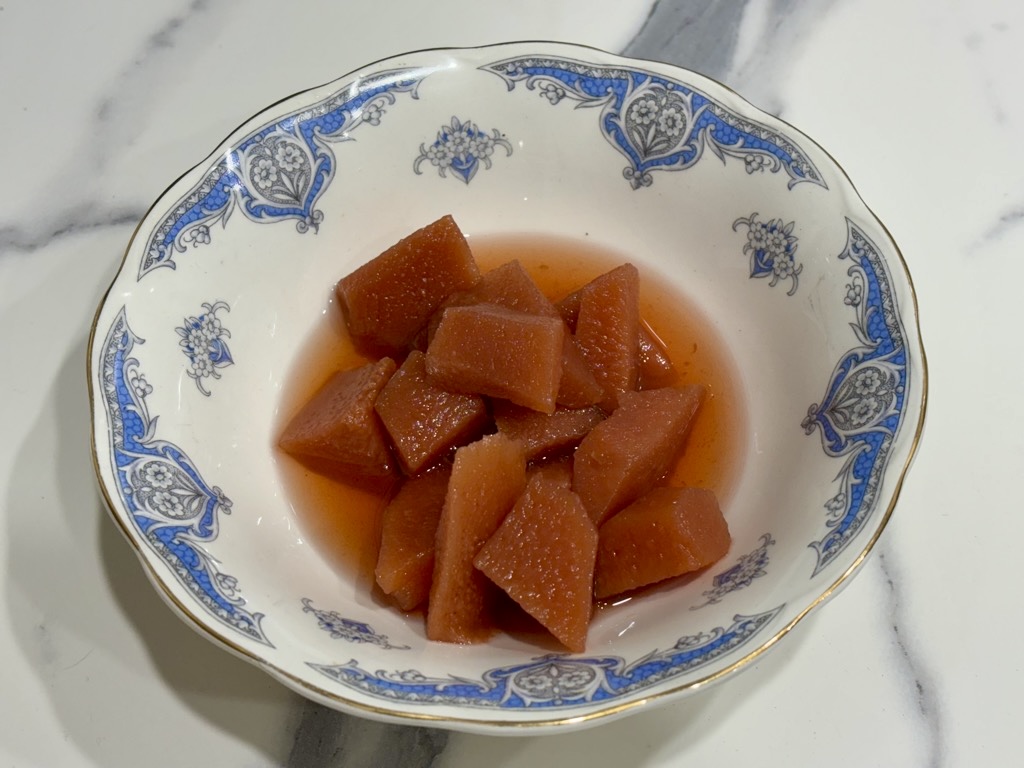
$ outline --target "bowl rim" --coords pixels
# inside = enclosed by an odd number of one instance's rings
[[[810,614],[834,597],[860,570],[889,523],[920,445],[927,419],[929,376],[927,356],[921,333],[920,308],[916,287],[905,258],[893,234],[865,200],[840,162],[813,137],[786,120],[760,108],[731,87],[696,70],[661,60],[628,56],[585,44],[541,39],[526,39],[467,46],[426,47],[392,54],[364,64],[328,80],[280,97],[241,121],[216,144],[215,148],[171,181],[154,199],[140,218],[128,240],[109,285],[100,298],[90,326],[85,363],[90,415],[90,450],[94,475],[108,512],[142,565],[144,573],[166,604],[192,629],[223,649],[251,663],[297,693],[332,708],[386,722],[429,726],[502,735],[548,733],[552,726],[593,726],[604,720],[643,709],[686,692],[694,692],[724,680],[757,661]],[[435,54],[460,55],[488,51],[500,51],[522,46],[551,47],[594,54],[628,66],[663,67],[677,75],[695,76],[731,95],[746,110],[777,122],[829,159],[854,200],[862,206],[867,217],[882,231],[892,248],[910,300],[901,308],[900,317],[913,332],[913,342],[907,344],[920,366],[919,413],[904,462],[897,475],[891,468],[894,483],[888,503],[872,534],[853,560],[829,585],[776,632],[730,664],[697,679],[671,685],[638,698],[610,702],[608,706],[588,712],[525,720],[469,717],[378,706],[332,692],[292,674],[213,628],[190,610],[159,575],[120,515],[102,475],[97,431],[99,415],[93,361],[100,320],[144,224],[185,177],[206,166],[237,139],[245,128],[269,117],[278,106],[333,85],[338,85],[358,74],[407,57]]]

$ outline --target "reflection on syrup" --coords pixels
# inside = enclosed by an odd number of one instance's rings
[[[622,637],[635,626],[635,622],[631,617],[631,608],[626,607],[636,600],[642,601],[645,597],[674,591],[698,579],[707,569],[686,573],[669,579],[602,600],[596,601],[594,605],[593,621],[603,615],[607,617],[608,623],[605,628],[612,627],[616,637]],[[625,624],[616,630],[614,628],[618,621]],[[616,620],[615,616],[620,611],[624,614]],[[716,564],[712,564],[709,568],[714,568]]]
[[[664,343],[677,370],[679,384],[703,383],[709,392],[691,430],[685,453],[668,480],[675,485],[692,485],[714,489],[728,517],[728,502],[741,474],[744,455],[745,413],[737,375],[726,347],[712,325],[686,297],[670,289],[664,279],[641,268],[641,316]],[[304,534],[340,573],[356,577],[361,585],[372,586],[381,515],[388,494],[355,488],[315,472],[279,451],[278,462],[285,490]],[[469,241],[482,272],[516,258],[550,299],[557,301],[600,274],[630,259],[619,253],[574,240],[535,236],[476,236]],[[331,301],[321,322],[298,355],[283,392],[275,437],[299,409],[334,371],[356,367],[369,361],[355,350],[347,336],[339,309]]]

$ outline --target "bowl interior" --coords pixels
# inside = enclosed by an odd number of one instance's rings
[[[583,724],[666,694],[681,694],[744,665],[852,573],[884,526],[916,442],[923,414],[924,374],[912,290],[896,247],[832,161],[810,140],[699,75],[568,46],[522,44],[486,49],[414,54],[379,64],[276,106],[247,123],[220,150],[169,189],[143,221],[97,317],[91,353],[97,468],[113,512],[168,602],[215,638],[319,701],[383,718],[418,718],[463,728],[502,729],[509,725]],[[593,622],[586,655],[568,655],[521,637],[502,634],[483,646],[456,647],[425,641],[422,620],[402,615],[377,600],[365,578],[333,561],[295,512],[273,445],[295,365],[331,317],[330,291],[337,279],[418,227],[449,212],[473,240],[503,233],[569,238],[615,251],[698,308],[732,354],[744,427],[743,470],[725,509],[735,544],[724,561],[682,584],[603,610]]]

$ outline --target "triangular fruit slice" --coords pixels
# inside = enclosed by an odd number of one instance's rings
[[[604,412],[597,406],[579,409],[567,409],[559,407],[550,415],[505,401],[495,400],[492,406],[495,422],[500,432],[511,438],[522,441],[528,461],[541,460],[569,452],[577,446],[593,427],[605,418]]]
[[[424,353],[414,350],[387,383],[376,400],[375,408],[393,442],[394,448],[405,471],[412,475],[431,465],[451,448],[477,439],[483,432],[489,421],[486,405],[482,397],[450,392],[434,385],[427,378]]]
[[[659,481],[680,454],[684,445],[693,419],[703,398],[704,388],[698,384],[678,388],[667,388],[627,393],[622,396],[620,407],[605,420],[595,426],[581,442],[574,455],[574,486],[595,523],[599,526],[610,516],[633,501]]]
[[[442,465],[437,468],[406,480],[383,512],[381,541],[375,573],[378,586],[395,601],[402,610],[410,612],[428,599],[434,569],[436,533],[451,473],[449,467]]]
[[[522,313],[494,305],[485,304],[447,308],[426,353],[426,370],[431,383],[451,391],[500,397],[546,413],[553,412],[561,378],[565,325],[559,318]]]
[[[639,365],[639,275],[635,266],[628,263],[598,277],[580,290],[579,310],[575,327],[575,338],[598,381],[604,388],[607,408],[612,409],[617,406],[619,395],[637,389]]]
[[[668,353],[666,345],[648,324],[641,318],[639,341],[638,389],[642,390],[658,388],[673,385],[677,378],[677,373]]]
[[[729,530],[714,493],[707,489],[659,487],[652,490],[601,526],[595,576],[595,597],[601,599],[707,567],[727,554],[731,541]]]
[[[370,363],[358,368],[333,374],[328,380],[291,420],[279,439],[279,447],[294,457],[328,462],[338,474],[356,481],[390,476],[395,469],[384,429],[374,409],[376,397],[397,368],[391,358],[383,358],[375,363]]]
[[[590,365],[587,361],[577,341],[567,329],[565,335],[563,349],[562,376],[556,400],[557,404],[569,408],[582,408],[602,402],[605,397],[604,389],[597,379]]]
[[[526,313],[560,318],[559,312],[540,289],[518,261],[514,260],[497,267],[483,275],[480,282],[471,289],[454,294],[442,306],[467,305],[487,303]]]
[[[484,273],[480,281],[473,288],[455,292],[448,296],[431,318],[425,331],[419,340],[424,350],[433,338],[445,310],[451,307],[491,304],[522,313],[551,317],[560,317],[559,312],[531,278],[518,261],[510,261]]]
[[[448,215],[413,233],[340,280],[336,287],[336,294],[352,338],[361,350],[368,353],[398,354],[405,350],[447,296],[454,291],[470,288],[480,280],[480,274],[467,242],[452,217]]]
[[[496,588],[472,563],[480,548],[497,529],[525,487],[526,460],[521,443],[496,433],[457,450],[437,531],[435,565],[427,612],[427,637],[432,640],[460,643],[481,642],[494,632],[493,602]]]
[[[539,472],[533,474],[525,491],[498,529],[482,548],[474,561],[475,565],[571,651],[583,653],[592,610],[594,567],[599,535],[577,495],[556,478]]]

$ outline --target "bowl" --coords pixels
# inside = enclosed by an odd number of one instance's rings
[[[923,428],[927,379],[912,283],[897,246],[834,160],[808,137],[698,73],[563,43],[516,43],[480,48],[415,52],[388,59],[281,101],[249,120],[162,194],[138,226],[92,326],[88,365],[95,470],[113,519],[134,548],[159,596],[200,632],[316,702],[371,718],[480,732],[525,734],[591,726],[702,690],[748,667],[844,585],[862,564],[889,520]],[[331,288],[339,278],[418,227],[449,212],[473,239],[501,233],[559,237],[620,253],[694,306],[726,347],[734,368],[743,424],[738,473],[724,506],[734,542],[724,560],[692,577],[597,613],[585,653],[568,653],[513,633],[464,647],[427,641],[422,619],[392,609],[354,572],[341,567],[299,513],[274,446],[296,362],[316,353],[318,333],[332,315]]]

